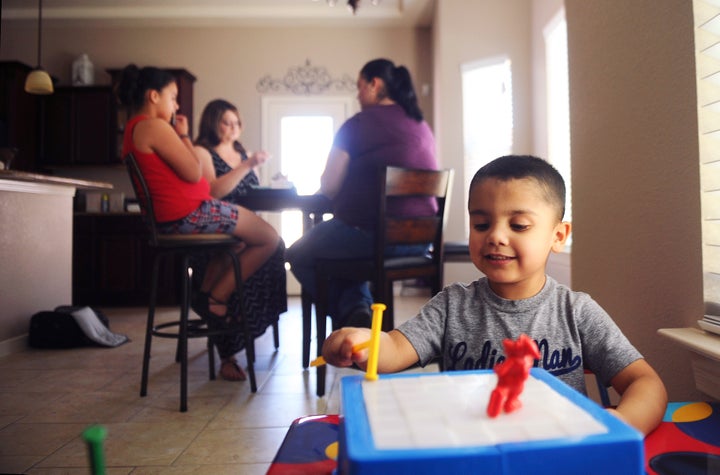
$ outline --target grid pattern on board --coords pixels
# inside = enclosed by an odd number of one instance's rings
[[[609,432],[605,426],[545,383],[532,377],[528,378],[521,399],[523,407],[510,415],[502,413],[494,419],[487,416],[486,409],[490,395],[497,381],[496,374],[478,374],[456,375],[446,373],[419,377],[381,379],[377,381],[363,381],[362,387],[367,413],[375,447],[380,450],[482,446],[521,441],[544,440],[559,438],[575,438]]]

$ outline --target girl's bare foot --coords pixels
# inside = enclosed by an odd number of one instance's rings
[[[247,378],[247,376],[243,369],[239,366],[234,358],[229,359],[223,359],[221,363],[220,374],[225,380],[232,381],[245,381]]]

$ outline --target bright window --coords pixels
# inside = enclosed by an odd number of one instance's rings
[[[703,272],[704,280],[704,297],[708,313],[720,314],[720,0],[694,0],[696,62],[701,187]]]
[[[333,125],[333,118],[329,116],[286,116],[281,119],[281,172],[293,182],[299,194],[313,194],[320,188],[320,177],[324,169],[325,163],[332,144],[334,130]]]
[[[271,185],[273,176],[279,173],[286,175],[300,194],[313,194],[319,189],[321,173],[324,169],[334,136],[341,125],[358,110],[358,104],[354,95],[349,94],[341,96],[291,96],[283,95],[273,96],[267,95],[262,97],[262,148],[271,154],[271,158],[260,170],[260,179],[262,184]],[[284,239],[286,246],[290,246],[302,235],[303,221],[301,211],[286,211],[279,213],[262,213],[263,217],[275,228]],[[288,273],[288,294],[299,295],[300,286],[291,273]]]
[[[572,193],[571,172],[570,137],[568,60],[567,43],[567,28],[563,9],[549,24],[544,31],[545,43],[547,86],[548,155],[547,159],[560,173],[565,181],[566,189],[566,204],[565,220],[572,221],[572,206],[571,197]],[[571,243],[572,234],[567,244]]]
[[[511,63],[508,58],[497,58],[462,65],[463,132],[464,150],[465,203],[467,203],[470,182],[478,169],[494,159],[512,153],[513,139],[513,117]],[[469,230],[469,219],[466,213],[465,222],[466,236]]]
[[[281,119],[280,129],[281,171],[296,187],[298,194],[313,194],[320,188],[320,177],[324,169],[327,157],[331,147],[334,133],[333,120],[332,116],[286,116]],[[302,235],[302,213],[298,211],[282,213],[281,224],[282,236],[285,242],[289,246]]]

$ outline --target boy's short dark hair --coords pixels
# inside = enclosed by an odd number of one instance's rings
[[[479,169],[474,176],[470,185],[470,192],[483,180],[491,178],[506,181],[513,179],[532,178],[540,185],[544,192],[544,197],[548,203],[557,208],[559,220],[562,220],[565,210],[565,204],[566,192],[564,180],[560,174],[551,164],[540,158],[528,155],[510,155],[500,157],[490,162]]]

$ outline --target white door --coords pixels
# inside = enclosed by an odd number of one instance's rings
[[[314,194],[319,188],[321,175],[335,134],[342,123],[359,109],[355,97],[349,96],[312,96],[308,97],[264,96],[262,100],[262,148],[273,156],[260,170],[260,181],[264,184],[270,184],[273,176],[279,173],[286,175],[295,186],[299,194]],[[281,213],[264,213],[263,217],[269,221],[283,237],[288,247],[302,234],[302,217],[300,211],[288,211]],[[299,295],[300,287],[292,275],[288,272],[288,294]]]

